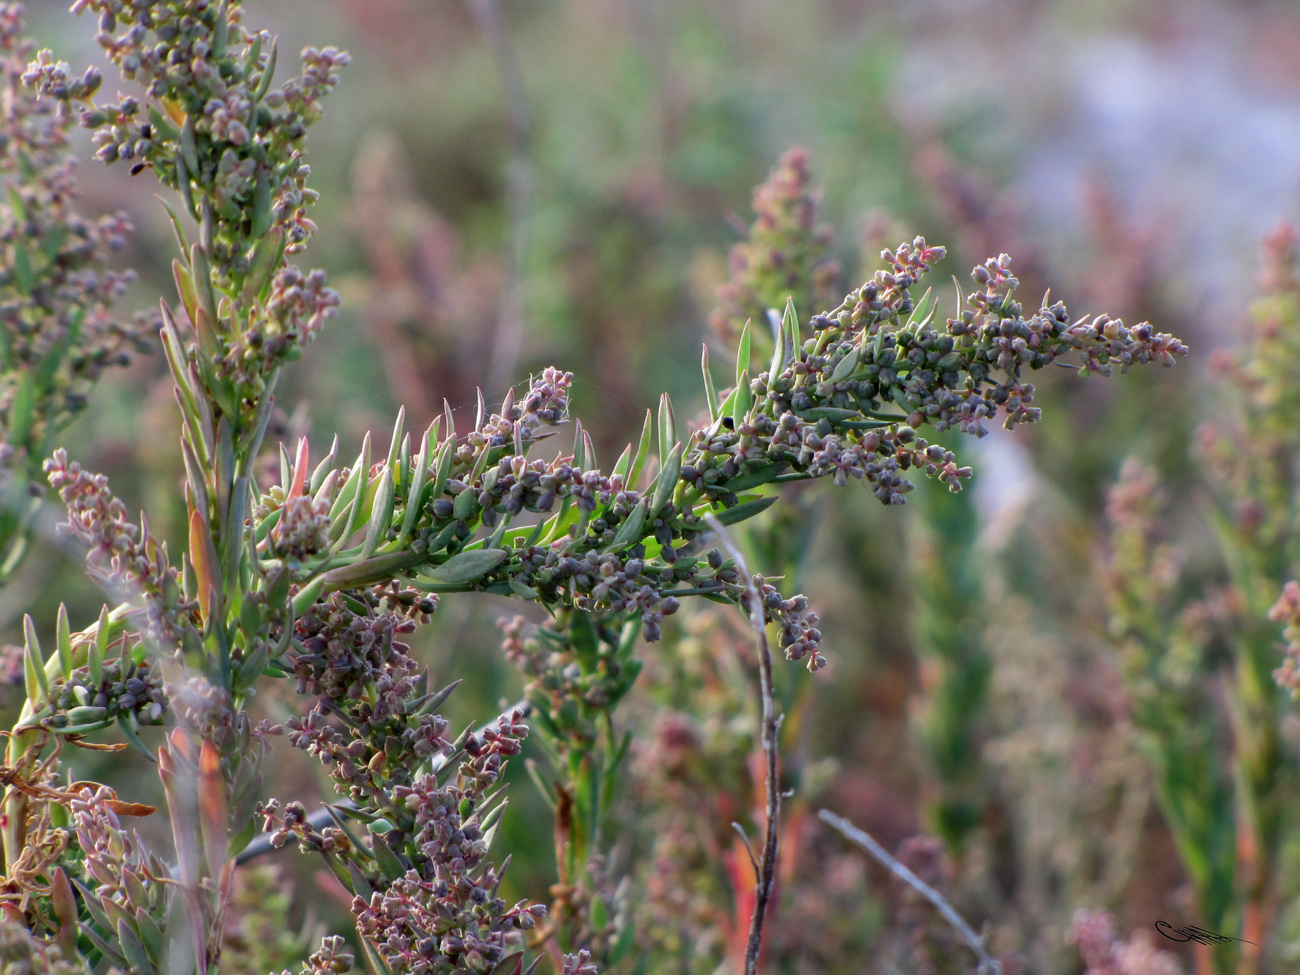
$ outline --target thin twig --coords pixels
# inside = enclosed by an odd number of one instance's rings
[[[1002,975],[1001,963],[988,952],[983,940],[940,893],[920,879],[907,867],[894,858],[870,835],[852,824],[849,820],[823,809],[817,814],[820,819],[867,852],[899,878],[911,886],[934,905],[941,915],[963,938],[979,960],[978,975]]]
[[[513,375],[521,348],[525,327],[527,256],[534,181],[531,157],[531,118],[520,64],[511,45],[504,16],[498,0],[469,0],[470,7],[489,43],[505,99],[510,149],[507,196],[509,235],[507,251],[507,279],[502,296],[498,332],[494,338],[487,379],[488,389],[505,388]]]
[[[746,584],[750,618],[757,638],[760,679],[760,701],[761,709],[760,740],[765,762],[766,814],[765,834],[756,879],[756,894],[746,950],[745,975],[755,975],[762,943],[762,931],[766,909],[772,896],[776,875],[780,810],[778,735],[781,720],[776,711],[772,678],[772,658],[767,636],[763,603],[742,554],[723,526],[712,513],[704,513],[704,519],[732,559]]]

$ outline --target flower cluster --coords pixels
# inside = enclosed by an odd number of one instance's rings
[[[143,350],[148,325],[142,320],[124,324],[109,313],[114,300],[123,293],[134,274],[109,269],[110,254],[122,247],[130,227],[123,213],[90,220],[75,212],[77,190],[68,136],[69,122],[24,86],[23,75],[34,45],[23,38],[23,6],[15,2],[0,3],[0,67],[6,88],[5,109],[0,124],[0,169],[8,194],[0,208],[0,328],[4,336],[3,368],[0,372],[0,440],[43,457],[46,437],[83,409],[89,389],[106,367],[126,364],[131,350]],[[94,70],[78,81],[59,80],[63,97],[89,97],[100,83]]]
[[[462,767],[461,785],[438,785],[436,775],[423,775],[410,786],[397,789],[393,796],[410,816],[409,838],[402,844],[413,866],[367,899],[358,895],[352,906],[359,932],[373,942],[393,969],[416,973],[489,972],[506,954],[508,935],[533,927],[546,908],[521,902],[510,907],[499,897],[500,873],[486,861],[488,845],[480,807],[499,774],[502,754],[518,753],[517,737],[523,727],[504,722],[491,741],[475,743],[480,752]],[[374,842],[393,843],[388,836]]]
[[[137,965],[142,957],[160,966],[166,953],[166,942],[160,926],[167,914],[170,868],[155,855],[149,852],[138,834],[126,831],[113,807],[120,806],[110,789],[84,787],[68,805],[82,861],[83,880],[76,882],[94,925],[83,925],[83,929],[106,958],[123,969]]]
[[[711,316],[710,325],[729,345],[734,343],[747,321],[765,326],[769,309],[782,310],[788,296],[804,312],[828,304],[841,267],[830,256],[831,228],[817,224],[818,195],[809,188],[811,180],[807,151],[796,147],[786,153],[764,183],[755,190],[753,204],[755,219],[749,238],[733,247],[730,256],[730,279],[719,290],[720,305]]]
[[[601,712],[608,712],[627,694],[641,669],[640,661],[633,659],[621,643],[619,631],[608,627],[617,617],[596,616],[595,645],[579,647],[567,623],[586,621],[550,620],[540,626],[530,626],[522,616],[499,622],[505,637],[501,646],[507,659],[531,679],[524,691],[547,735],[561,748],[571,747],[581,752],[595,746],[600,730],[597,719]]]
[[[320,333],[325,320],[334,317],[341,299],[335,290],[326,286],[326,274],[318,269],[305,274],[297,266],[285,264],[273,277],[265,305],[252,308],[246,329],[231,342],[225,354],[217,363],[217,375],[231,378],[246,386],[255,385],[256,379],[266,376],[282,363],[293,358]]]
[[[708,529],[700,516],[668,499],[651,512],[652,495],[626,488],[623,474],[580,469],[572,456],[530,461],[511,447],[537,439],[539,426],[556,424],[565,415],[570,374],[547,368],[518,406],[508,399],[501,413],[489,417],[458,447],[452,475],[474,466],[483,470],[470,484],[453,475],[446,481],[447,497],[432,499],[427,510],[433,519],[411,546],[415,552],[435,552],[450,541],[467,541],[480,522],[490,527],[522,511],[548,512],[569,502],[585,516],[552,541],[510,549],[501,565],[482,575],[473,585],[490,591],[494,587],[532,599],[591,612],[635,614],[641,618],[646,639],[658,640],[662,618],[680,606],[674,587],[691,593],[707,592],[738,601],[746,591],[734,567],[715,550],[703,559],[678,554]],[[760,579],[768,619],[782,625],[782,644],[791,660],[807,659],[814,670],[826,661],[815,650],[821,634],[803,596],[786,599]],[[721,482],[710,474],[720,470],[736,476],[740,470],[728,456],[718,467],[680,467],[680,479],[706,493]],[[496,464],[481,464],[484,452],[501,454]],[[657,559],[648,556],[647,536],[653,540]]]
[[[369,850],[338,827],[317,832],[299,803],[265,803],[261,809],[276,846],[295,834],[303,844],[353,863],[354,912],[359,930],[395,970],[433,973],[488,972],[504,957],[510,933],[532,927],[545,908],[521,903],[509,908],[498,895],[501,874],[486,860],[492,826],[503,810],[497,786],[507,757],[517,755],[526,730],[519,711],[499,718],[495,727],[464,735],[454,746],[445,736],[448,722],[432,710],[447,693],[425,694],[427,675],[416,676],[416,664],[394,636],[414,629],[412,621],[376,610],[377,594],[337,593],[311,607],[298,621],[290,657],[302,691],[310,689],[322,697],[305,718],[288,720],[289,740],[331,766],[331,777],[360,806],[383,816],[392,826],[385,834],[372,833]],[[435,767],[431,761],[438,756],[465,756],[452,780],[447,780],[449,760]]]
[[[168,707],[168,702],[161,678],[150,665],[116,659],[103,661],[99,680],[94,679],[88,667],[74,670],[68,680],[54,686],[52,690],[53,714],[42,720],[42,724],[66,734],[103,727],[123,713],[133,726],[162,724]]]
[[[1269,613],[1269,618],[1277,622],[1285,623],[1286,627],[1283,635],[1286,641],[1284,648],[1285,657],[1280,667],[1275,670],[1273,675],[1279,686],[1288,690],[1296,697],[1300,697],[1300,584],[1293,580],[1287,582],[1281,595]]]
[[[303,50],[302,74],[274,90],[270,89],[276,60],[275,42],[269,33],[244,29],[239,2],[218,5],[204,0],[177,0],[153,5],[143,18],[124,0],[78,0],[72,9],[99,13],[98,41],[126,77],[142,84],[152,105],[128,96],[113,105],[85,107],[80,123],[93,131],[98,158],[109,163],[122,159],[133,162],[133,173],[150,167],[164,184],[179,189],[185,199],[211,198],[218,208],[217,217],[230,223],[228,245],[261,238],[272,226],[286,230],[290,252],[301,248],[314,228],[304,210],[317,196],[305,186],[309,172],[302,155],[307,127],[321,116],[320,100],[338,83],[338,69],[348,63],[348,55],[332,48]],[[52,96],[89,101],[90,92],[68,92],[66,67],[45,56],[32,65],[27,80]]]
[[[66,451],[59,449],[44,465],[51,484],[67,507],[69,520],[60,526],[90,548],[87,559],[90,574],[111,590],[122,592],[129,598],[143,598],[147,613],[147,634],[161,646],[170,649],[180,645],[187,627],[194,627],[198,622],[197,606],[182,599],[177,570],[168,564],[165,547],[150,535],[145,524],[137,526],[127,521],[125,506],[110,490],[106,477],[83,470],[79,463],[69,461]]]
[[[312,606],[297,619],[290,662],[299,682],[298,692],[322,696],[336,702],[354,701],[361,698],[369,686],[383,677],[399,682],[398,691],[405,690],[417,669],[406,645],[396,641],[394,637],[415,631],[415,623],[389,613],[373,614],[343,593],[339,592]]]
[[[915,467],[957,489],[971,470],[957,466],[954,455],[918,437],[916,429],[927,423],[940,432],[954,426],[978,436],[986,432],[982,422],[1002,413],[1007,427],[1037,419],[1038,411],[1032,407],[1033,386],[1022,381],[1021,370],[1047,367],[1066,354],[1079,353],[1084,371],[1108,374],[1113,362],[1124,372],[1130,365],[1156,361],[1166,365],[1187,351],[1180,341],[1145,324],[1129,329],[1105,316],[1071,323],[1060,301],[1026,319],[1011,295],[1016,282],[1005,255],[976,268],[972,277],[983,287],[967,300],[968,307],[942,329],[932,325],[933,302],[926,311],[915,307],[908,290],[945,252],[921,239],[882,254],[891,267],[848,295],[837,310],[812,317],[813,338],[800,345],[793,337],[775,363],[781,368],[759,374],[740,395],[749,408],[716,418],[708,431],[701,431],[683,469],[711,493],[725,496],[727,479],[767,469],[775,476],[851,476],[867,478],[883,503],[901,503],[912,485],[900,474]],[[722,469],[712,476],[701,468],[724,457]]]
[[[229,693],[200,674],[190,674],[172,683],[167,688],[171,706],[181,727],[198,740],[211,741],[221,753],[228,753],[235,739],[240,736],[242,727],[248,725],[249,719],[245,713],[236,713]]]
[[[347,943],[342,936],[328,936],[322,939],[321,947],[310,955],[306,962],[301,967],[299,975],[337,975],[352,970],[355,956],[347,950]],[[280,975],[290,975],[289,971],[285,970]]]
[[[1252,326],[1248,346],[1238,355],[1221,350],[1211,361],[1230,409],[1199,430],[1199,447],[1217,487],[1231,508],[1234,524],[1244,541],[1258,549],[1279,550],[1288,545],[1296,529],[1289,499],[1295,495],[1297,479],[1292,459],[1300,448],[1300,392],[1290,367],[1300,353],[1300,314],[1297,309],[1295,276],[1296,238],[1294,229],[1284,224],[1266,238],[1260,284],[1266,289],[1251,307]]]
[[[1182,970],[1174,954],[1154,948],[1148,931],[1135,932],[1127,942],[1120,942],[1116,935],[1113,917],[1105,910],[1089,911],[1081,909],[1075,914],[1065,940],[1070,944],[1077,945],[1081,956],[1088,967],[1085,975],[1181,975]]]
[[[418,625],[427,624],[436,612],[439,604],[439,597],[433,593],[426,593],[416,589],[405,587],[394,580],[385,585],[376,586],[372,591],[372,595],[383,604],[386,611],[406,619]]]
[[[299,495],[287,500],[282,506],[280,518],[271,531],[272,548],[275,555],[281,558],[300,562],[328,548],[329,504],[323,499],[318,499],[303,495]]]
[[[85,968],[79,960],[68,958],[59,946],[44,943],[33,935],[30,929],[22,924],[11,921],[0,922],[0,971],[7,973],[39,973],[43,975],[84,975]]]

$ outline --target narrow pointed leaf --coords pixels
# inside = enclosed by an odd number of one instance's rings
[[[740,337],[737,356],[735,373],[737,386],[741,384],[741,376],[748,373],[751,354],[751,342],[750,323],[746,322]]]
[[[718,397],[709,366],[708,348],[706,343],[702,348],[702,355],[701,368],[704,381],[707,402],[711,423],[717,420],[720,414]]]
[[[653,420],[651,411],[647,409],[642,434],[637,449],[636,455],[628,475],[627,484],[630,489],[635,489],[637,483],[643,470],[651,448]]]
[[[57,618],[56,630],[57,642],[57,651],[61,676],[66,681],[71,677],[73,666],[73,652],[70,627],[66,606],[60,602]]]
[[[370,519],[359,559],[366,560],[373,554],[381,538],[388,530],[391,523],[394,506],[394,484],[392,466],[387,466],[380,477]]]
[[[728,509],[718,512],[715,516],[723,526],[730,526],[753,517],[764,511],[777,501],[776,496],[770,496],[736,505]]]
[[[34,710],[39,710],[50,702],[50,693],[49,680],[45,672],[45,664],[33,620],[30,615],[25,614],[23,622],[25,651],[24,656],[27,698]]]
[[[405,407],[401,406],[398,411],[390,441],[390,447],[387,457],[387,466],[391,468],[396,466],[399,450],[403,436],[406,416]]]
[[[458,553],[439,566],[418,570],[419,574],[436,582],[451,584],[472,582],[481,578],[502,562],[509,555],[505,550],[485,548]]]
[[[653,496],[647,518],[654,518],[664,507],[672,496],[679,476],[684,448],[685,444],[679,443],[672,449],[658,475]]]
[[[225,863],[229,836],[225,782],[223,778],[219,753],[211,741],[205,738],[200,749],[197,793],[200,823],[203,837],[204,849],[210,876],[219,877]]]
[[[677,442],[677,437],[674,411],[668,393],[662,393],[660,402],[658,422],[659,448],[659,457],[666,457]]]

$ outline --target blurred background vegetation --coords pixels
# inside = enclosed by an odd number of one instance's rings
[[[1141,370],[1118,382],[1082,381],[1063,370],[1037,383],[1044,419],[1037,426],[948,442],[977,473],[960,497],[922,484],[905,510],[887,510],[857,485],[792,494],[789,512],[749,536],[755,564],[807,592],[821,613],[831,667],[814,678],[789,665],[779,674],[791,801],[780,895],[764,963],[770,972],[967,972],[969,961],[930,916],[806,814],[819,803],[844,812],[942,888],[1016,972],[1079,973],[1085,964],[1067,938],[1076,909],[1109,909],[1121,941],[1161,920],[1247,930],[1252,904],[1264,912],[1262,956],[1210,956],[1161,939],[1186,971],[1287,971],[1300,962],[1293,776],[1297,721],[1286,701],[1267,702],[1272,786],[1254,782],[1233,713],[1240,671],[1232,638],[1248,608],[1260,668],[1281,665],[1280,628],[1259,617],[1298,569],[1283,550],[1253,577],[1229,572],[1234,506],[1215,485],[1198,427],[1239,417],[1208,368],[1211,350],[1245,348],[1264,234],[1300,204],[1300,6],[1282,2],[831,0],[465,0],[248,0],[246,19],[279,32],[282,50],[338,42],[355,59],[310,144],[319,232],[305,263],[325,267],[345,298],[341,313],[280,389],[279,439],[309,435],[319,457],[336,431],[345,457],[369,430],[383,438],[400,403],[418,429],[447,401],[461,411],[552,363],[576,373],[574,408],[607,463],[639,432],[644,412],[667,389],[683,419],[704,407],[697,366],[704,341],[729,360],[708,328],[732,246],[749,232],[752,192],[791,145],[807,148],[843,291],[875,269],[879,250],[920,233],[951,248],[939,279],[1009,251],[1027,304],[1049,288],[1074,311],[1149,321],[1189,342],[1194,353],[1174,370]],[[646,656],[642,691],[625,716],[638,732],[601,872],[644,947],[623,968],[707,974],[735,957],[747,925],[744,856],[729,825],[762,805],[748,765],[754,731],[743,620],[688,614]],[[156,354],[105,380],[69,438],[70,453],[111,480],[162,537],[182,538],[181,468],[170,380]],[[448,705],[453,724],[485,719],[523,686],[499,651],[502,602],[450,599],[417,640],[438,680],[467,678]],[[170,230],[146,180],[83,164],[86,212],[128,208],[137,229],[127,261],[142,274],[129,299],[143,308],[170,294]],[[1175,578],[1128,564],[1109,536],[1105,495],[1131,455],[1153,467],[1166,501],[1159,532],[1180,554]],[[49,529],[20,579],[0,594],[0,627],[11,642],[24,611],[51,626],[58,598],[68,602],[74,629],[98,616],[100,598]],[[515,852],[508,887],[541,900],[555,879],[550,818],[519,766],[500,846]],[[76,66],[95,60],[90,27],[67,16],[64,2],[28,2],[35,34]],[[296,925],[340,916],[327,885],[300,875],[295,898],[248,893]],[[1167,728],[1197,730],[1201,779],[1172,785]],[[1250,796],[1265,795],[1280,816],[1253,861],[1241,851]],[[282,797],[320,789],[298,756],[286,754],[273,780]],[[1197,874],[1192,836],[1227,835],[1218,873]],[[85,753],[85,777],[116,774],[119,792],[149,802],[150,777],[96,767]],[[1190,661],[1176,678],[1137,669],[1169,653],[1175,630]],[[1201,802],[1202,833],[1170,823],[1170,803]],[[1136,630],[1131,618],[1158,595],[1169,626]],[[1169,971],[1134,948],[1122,972]],[[296,706],[291,696],[265,695],[268,714]],[[306,871],[305,858],[279,853],[278,869]],[[1284,360],[1278,387],[1300,381],[1300,368]],[[1293,306],[1264,317],[1294,327]]]

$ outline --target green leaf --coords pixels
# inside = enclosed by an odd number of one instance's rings
[[[410,536],[418,516],[423,507],[423,494],[428,474],[428,451],[430,443],[430,435],[427,430],[422,439],[419,452],[412,464],[409,487],[406,494],[404,511],[397,541],[398,548],[403,547]]]
[[[281,264],[286,242],[283,230],[277,228],[259,239],[253,250],[242,291],[242,300],[246,305],[255,300],[263,300],[268,293],[276,272]]]
[[[88,647],[88,667],[92,683],[97,687],[103,683],[103,664],[104,656],[109,640],[108,632],[109,628],[108,609],[105,604],[101,610],[95,641]]]
[[[126,965],[129,964],[116,949],[110,945],[109,940],[102,936],[92,927],[83,923],[81,927],[82,932],[96,949],[100,951],[104,958],[115,964]]]
[[[269,661],[271,645],[264,640],[260,640],[255,650],[240,662],[238,670],[233,679],[233,691],[237,694],[242,694],[254,685],[261,676]]]
[[[395,881],[403,877],[409,868],[392,848],[388,844],[384,835],[371,832],[373,855],[380,869],[389,881]]]
[[[525,583],[517,576],[511,576],[508,581],[509,589],[522,598],[529,600],[537,600],[539,596],[538,590],[534,589]]]
[[[331,508],[330,517],[332,522],[329,533],[332,542],[344,541],[352,535],[359,517],[359,511],[364,501],[369,485],[369,474],[371,451],[371,441],[369,431],[364,437],[361,451],[347,480]],[[341,517],[345,507],[350,504],[345,517]]]
[[[15,285],[24,297],[30,297],[35,284],[35,278],[30,257],[25,244],[22,240],[15,240],[13,244],[13,260],[12,267]]]
[[[605,553],[613,553],[629,547],[640,540],[646,522],[648,499],[643,497],[629,513],[619,527],[613,540],[605,549]]]
[[[647,409],[642,434],[637,449],[636,455],[629,472],[626,483],[629,489],[635,489],[637,483],[649,454],[652,437],[652,416],[651,411]]]
[[[397,465],[398,453],[403,436],[406,416],[405,407],[400,405],[390,440],[390,449],[387,456],[387,467],[392,468]]]
[[[239,591],[239,572],[245,548],[244,543],[244,527],[249,497],[249,479],[242,476],[234,479],[222,544],[224,551],[224,573],[225,593],[235,593]]]
[[[435,475],[431,496],[435,500],[443,496],[453,463],[455,450],[454,436],[448,436],[437,448],[434,459]]]
[[[487,975],[521,975],[523,962],[523,951],[519,950],[503,957],[491,970]]]
[[[928,288],[922,298],[916,305],[908,321],[908,325],[920,327],[928,325],[937,304],[937,297],[934,293],[932,288]]]
[[[419,714],[426,714],[434,712],[442,706],[462,681],[458,679],[438,691],[431,694],[414,709]]]
[[[725,490],[738,494],[742,492],[770,482],[779,475],[781,468],[776,464],[766,464],[738,476],[725,483]]]
[[[683,453],[685,445],[681,443],[677,443],[665,461],[658,475],[653,496],[647,518],[654,518],[664,507],[671,497],[680,474]]]
[[[607,909],[603,899],[598,895],[593,895],[590,907],[590,918],[592,926],[598,934],[603,932],[608,923],[608,918]]]
[[[851,347],[833,369],[829,378],[830,382],[835,383],[846,381],[860,363],[859,350],[855,347]]]
[[[33,424],[35,412],[35,378],[31,368],[23,368],[18,371],[18,379],[10,408],[9,442],[18,446],[26,446]]]
[[[675,417],[670,398],[667,393],[663,393],[660,400],[658,426],[659,442],[659,457],[666,457],[672,449],[678,443],[675,422]]]
[[[609,955],[609,963],[611,967],[615,965],[627,955],[635,942],[636,927],[628,918]]]
[[[707,402],[711,423],[716,421],[720,415],[719,401],[709,366],[708,348],[706,343],[702,348],[701,368],[704,381]]]
[[[776,496],[771,496],[739,504],[715,514],[719,522],[724,526],[730,526],[753,517],[764,511],[778,500]]]
[[[453,518],[457,521],[467,521],[472,517],[478,506],[477,494],[472,487],[467,487],[457,495],[453,505]]]
[[[128,743],[152,762],[156,763],[157,759],[153,754],[143,743],[139,737],[135,727],[129,719],[127,712],[119,712],[117,716],[117,723]]]
[[[273,39],[271,48],[268,55],[268,62],[260,78],[252,100],[254,105],[258,104],[266,96],[272,82],[276,65],[278,52],[278,43]]]
[[[380,477],[370,519],[359,559],[366,560],[373,554],[382,535],[386,533],[391,523],[394,506],[394,484],[392,466],[387,466]]]
[[[73,655],[70,627],[66,607],[63,603],[60,603],[57,618],[56,632],[57,636],[57,650],[61,675],[66,682],[70,677],[73,667],[72,661]]]
[[[254,239],[263,239],[270,227],[272,218],[272,195],[270,177],[264,164],[258,167],[253,200],[253,208],[250,220],[249,236]]]
[[[142,906],[137,908],[135,916],[136,928],[142,943],[151,959],[163,959],[165,949],[165,939],[162,932],[146,908]],[[249,826],[254,826],[255,822],[250,822]]]
[[[320,574],[304,585],[293,598],[292,605],[294,616],[299,617],[315,604],[320,597],[326,581],[325,574]]]
[[[586,471],[598,470],[598,463],[593,442],[588,432],[582,428],[580,421],[575,421],[577,437],[580,441],[580,447],[575,444],[575,453],[579,455],[580,469]]]
[[[627,481],[627,476],[629,472],[632,458],[632,447],[629,443],[620,455],[612,470],[611,475],[624,478],[624,484],[630,487]]]
[[[734,400],[732,404],[731,414],[733,421],[738,424],[747,417],[753,405],[754,400],[752,391],[750,387],[750,378],[747,371],[743,371],[740,376],[734,394]]]
[[[199,164],[194,125],[194,113],[190,112],[186,116],[180,135],[180,142],[181,150],[180,157],[190,172],[197,175],[199,171]]]
[[[824,419],[834,422],[855,419],[862,417],[860,411],[848,409],[829,407],[815,407],[800,412],[798,415],[805,419],[814,421]],[[900,421],[905,418],[899,417]]]
[[[481,578],[506,559],[508,552],[503,549],[489,549],[485,548],[458,553],[439,566],[419,569],[417,574],[441,583],[452,584],[473,582]]]
[[[33,620],[29,614],[25,614],[23,622],[25,651],[24,656],[27,698],[34,711],[38,711],[51,702],[49,681],[44,668],[44,660]]]
[[[30,219],[27,214],[26,206],[24,201],[16,186],[9,184],[7,188],[10,204],[19,225],[27,223]]]
[[[742,374],[747,376],[751,354],[751,344],[750,323],[746,322],[745,326],[743,327],[739,343],[735,370],[736,382],[738,386],[742,384]]]

